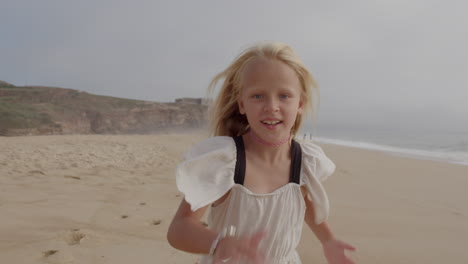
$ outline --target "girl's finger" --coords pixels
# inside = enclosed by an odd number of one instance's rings
[[[265,263],[265,258],[261,251],[260,253],[259,246],[260,242],[266,237],[267,233],[263,231],[261,232],[255,233],[254,235],[250,237],[247,250],[246,255],[251,259],[255,261],[253,262],[257,264]]]
[[[243,241],[241,245],[238,248],[239,252],[243,255],[245,255],[251,257],[253,256],[256,249],[255,249],[250,246],[248,241],[246,240],[247,241]]]
[[[356,248],[351,245],[344,242],[341,242],[341,244],[344,248],[352,251],[356,251]]]
[[[249,243],[251,247],[258,247],[259,243],[265,238],[267,234],[266,231],[262,231],[255,233],[250,239],[250,243]]]

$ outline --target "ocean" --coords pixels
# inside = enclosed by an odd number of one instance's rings
[[[429,130],[425,129],[398,127],[399,128],[385,128],[371,125],[361,126],[331,125],[319,125],[313,126],[309,125],[303,127],[297,136],[300,139],[307,139],[323,143],[340,145],[387,152],[401,156],[440,161],[464,165],[468,165],[468,130],[444,128],[434,129]]]

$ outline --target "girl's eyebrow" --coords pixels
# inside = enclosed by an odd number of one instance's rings
[[[295,93],[295,89],[287,87],[284,87],[279,89],[279,93],[286,93],[291,94]]]
[[[252,93],[257,92],[255,93],[262,92],[268,92],[269,90],[268,88],[260,86],[258,86],[254,84],[250,85],[243,88],[248,88],[247,93]],[[278,88],[278,92],[282,93],[286,92],[289,93],[294,93],[295,91],[296,90],[292,87],[290,86],[282,86]]]
[[[248,93],[257,92],[264,92],[265,90],[265,89],[254,85],[252,87],[251,85],[248,91]]]

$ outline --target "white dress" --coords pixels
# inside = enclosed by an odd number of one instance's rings
[[[237,235],[248,235],[266,229],[268,236],[262,240],[259,247],[268,258],[270,264],[300,264],[301,261],[296,251],[301,235],[304,221],[305,205],[300,186],[305,185],[308,195],[307,197],[313,201],[315,212],[315,222],[318,224],[327,219],[329,211],[329,204],[327,196],[321,182],[335,171],[335,165],[324,153],[320,147],[310,142],[300,143],[302,154],[300,176],[300,184],[291,182],[267,194],[257,194],[243,186],[234,182],[234,172],[236,165],[236,146],[232,137],[213,137],[199,143],[186,153],[183,161],[177,166],[176,173],[177,188],[185,195],[185,200],[190,204],[192,212],[212,203],[231,190],[230,194],[222,203],[215,206],[211,206],[208,218],[208,227],[218,233],[225,227],[232,225],[236,227]],[[201,264],[211,264],[211,259],[205,255],[201,258]],[[249,263],[245,261],[240,263]]]

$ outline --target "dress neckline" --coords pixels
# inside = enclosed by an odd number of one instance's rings
[[[246,168],[246,158],[245,147],[242,135],[234,137],[233,138],[236,148],[236,163],[234,173],[234,182],[237,184],[243,185],[245,176]],[[289,183],[293,183],[300,184],[300,175],[302,163],[302,152],[300,144],[292,138],[290,152],[291,156],[291,160],[289,176]]]
[[[300,188],[301,185],[294,182],[290,182],[276,189],[271,192],[267,193],[257,193],[252,191],[243,185],[235,183],[232,188],[237,188],[244,192],[245,193],[252,196],[263,197],[278,195],[284,192],[287,188],[291,186],[292,187],[297,186],[297,188]]]

